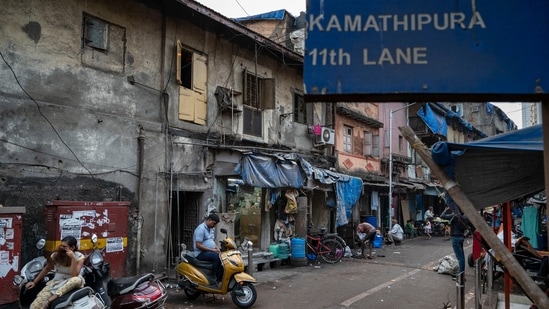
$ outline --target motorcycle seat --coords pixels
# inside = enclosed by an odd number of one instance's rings
[[[195,266],[196,267],[211,270],[213,270],[213,265],[212,263],[208,261],[204,261],[200,260],[195,257],[188,254],[185,254],[185,259],[187,259],[191,265]]]
[[[68,306],[75,302],[77,300],[94,294],[94,290],[89,287],[84,287],[79,289],[70,292],[56,299],[51,303],[49,308],[53,309],[56,308],[63,308]]]
[[[139,275],[131,277],[127,277],[113,278],[108,282],[107,287],[108,295],[112,297],[117,295],[129,293],[142,283],[150,281],[154,279],[154,274],[149,273],[144,275]]]

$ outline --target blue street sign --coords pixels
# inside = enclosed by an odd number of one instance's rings
[[[549,0],[520,1],[516,0],[399,0],[307,0],[307,29],[304,74],[305,89],[307,94],[520,94],[544,93],[549,90]]]

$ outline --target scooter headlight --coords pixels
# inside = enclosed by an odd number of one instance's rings
[[[14,284],[19,286],[24,280],[23,277],[22,277],[19,275],[15,275],[13,280]]]
[[[96,249],[90,256],[90,261],[94,267],[96,267],[103,262],[103,258],[102,254],[98,251]]]

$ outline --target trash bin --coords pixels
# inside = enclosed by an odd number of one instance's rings
[[[2,280],[0,280],[0,305],[16,302],[18,298],[18,286],[13,284],[14,277],[19,274],[21,266],[21,259],[22,229],[22,215],[26,212],[24,207],[0,207],[0,253],[1,251],[0,270]]]
[[[361,222],[366,222],[370,224],[376,228],[377,228],[377,218],[376,216],[366,215],[365,216],[361,216]]]

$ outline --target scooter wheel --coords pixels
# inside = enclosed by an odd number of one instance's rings
[[[189,300],[194,300],[198,298],[200,296],[201,292],[196,290],[193,290],[185,288],[184,291],[185,294]]]
[[[231,291],[231,295],[233,303],[240,308],[248,308],[252,306],[255,302],[257,298],[257,293],[255,288],[253,284],[249,282],[246,282],[236,287]]]

